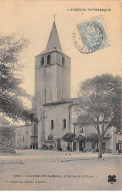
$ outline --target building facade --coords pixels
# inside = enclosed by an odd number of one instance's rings
[[[37,138],[37,130],[34,129],[36,129],[34,125],[32,124],[25,124],[27,125],[17,126],[16,127],[16,134],[15,138],[16,142],[15,140],[16,145],[16,149],[38,149]]]
[[[116,132],[116,128],[114,127],[110,127],[112,128],[108,128],[106,132],[103,141],[103,145],[102,145],[104,153],[122,153],[122,133],[118,134]],[[80,135],[81,135],[87,138],[88,137],[92,134],[96,134],[97,136],[97,132],[93,124],[89,123],[87,123],[82,127],[77,126],[77,124],[74,124],[74,132],[77,136]],[[87,141],[87,139],[84,143],[76,141],[74,144],[76,144],[73,149],[75,151],[81,151],[85,150],[87,152],[91,152],[95,151],[95,152],[99,150],[99,142],[95,143],[91,141]],[[100,123],[99,126],[100,128],[102,125],[102,123]],[[107,126],[108,123],[103,124],[106,126]],[[73,130],[72,131],[73,133]]]

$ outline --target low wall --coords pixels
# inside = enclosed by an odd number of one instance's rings
[[[15,154],[16,150],[15,152],[15,129],[11,127],[0,127],[0,155],[4,155]]]

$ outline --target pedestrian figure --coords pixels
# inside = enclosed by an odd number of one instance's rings
[[[68,152],[71,157],[71,150],[70,143],[68,143],[66,153],[65,155],[68,155]]]

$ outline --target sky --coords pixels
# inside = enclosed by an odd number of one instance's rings
[[[22,57],[22,62],[24,66],[24,70],[20,73],[24,78],[22,86],[29,94],[34,95],[35,79],[35,56],[44,50],[45,50],[46,46],[53,23],[54,19],[54,14],[56,15],[55,20],[61,44],[63,52],[71,57],[71,97],[77,97],[78,95],[79,83],[95,76],[100,75],[104,73],[110,73],[114,75],[121,74],[121,63],[122,59],[121,55],[122,45],[121,36],[122,32],[121,17],[121,9],[119,1],[38,1],[28,1],[30,0],[22,1],[7,0],[5,1],[0,1],[0,22],[1,20],[0,34],[8,35],[9,34],[14,33],[17,38],[26,37],[30,42],[30,46],[24,50]],[[76,26],[76,24],[92,18],[102,16],[104,20],[105,28],[110,42],[110,46],[92,53],[88,54],[84,54],[80,53],[74,45],[73,38],[73,32]],[[92,8],[105,9],[111,9],[111,11],[67,11],[73,8],[88,9]],[[31,107],[31,103],[25,101],[26,105]]]

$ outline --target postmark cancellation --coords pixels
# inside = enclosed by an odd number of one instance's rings
[[[93,18],[87,21],[79,22],[81,23],[76,24],[75,28],[73,32],[73,41],[76,48],[82,53],[87,54],[92,53],[96,51],[104,48],[110,46],[110,42],[108,36],[104,21],[102,16],[98,16],[98,17]]]

